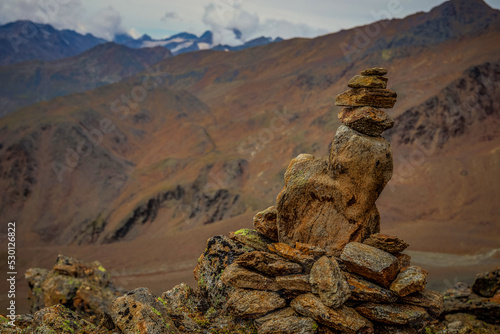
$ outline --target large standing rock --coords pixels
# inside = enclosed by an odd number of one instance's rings
[[[363,244],[355,242],[351,242],[345,247],[341,255],[341,258],[349,271],[360,275],[376,282],[386,287],[391,283],[398,273],[398,261],[396,257],[379,249]]]
[[[379,214],[374,203],[392,176],[393,166],[392,154],[389,143],[384,138],[367,136],[343,125],[338,129],[330,149],[329,163],[334,181],[335,201],[337,211],[342,213],[344,217],[358,227],[357,232],[360,236],[349,241],[364,241],[369,235],[380,232],[379,221]]]
[[[353,309],[346,306],[345,305],[335,309],[331,309],[324,305],[318,297],[310,293],[296,297],[290,304],[293,309],[298,313],[311,318],[322,324],[335,329],[343,333],[348,333],[352,334],[359,333],[373,333],[373,325],[366,319],[361,316]]]
[[[284,307],[286,304],[285,300],[277,293],[273,292],[253,290],[236,289],[231,295],[227,302],[227,306],[231,313],[236,317],[251,319],[260,317],[274,310]]]
[[[318,261],[316,261],[311,270],[310,275],[310,282],[312,286],[312,292],[319,295],[320,299],[326,306],[335,308],[340,307],[350,296],[350,289],[338,264],[334,258],[330,258],[326,256],[322,256]]]
[[[326,158],[316,159],[311,155],[302,154],[291,161],[285,174],[285,187],[278,196],[277,200],[279,241],[294,247],[296,242],[310,244],[321,247],[331,254],[342,249],[350,241],[362,241],[363,237],[379,231],[379,214],[373,204],[370,211],[362,215],[358,215],[359,221],[354,219],[349,220],[338,209],[342,208],[342,204],[339,199],[339,192],[332,177],[328,162]]]
[[[254,251],[241,255],[235,262],[240,265],[245,267],[254,269],[267,275],[277,276],[301,273],[302,271],[302,266],[300,264],[293,262],[284,260],[283,258],[275,254],[264,252],[258,251]]]
[[[112,305],[111,314],[114,324],[124,333],[149,333],[153,334],[158,333],[168,333],[177,334],[179,333],[169,316],[166,308],[163,303],[156,298],[147,288],[138,288],[115,300]]]

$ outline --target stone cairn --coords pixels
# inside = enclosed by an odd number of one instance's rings
[[[409,245],[401,239],[380,233],[380,217],[375,202],[392,175],[393,164],[390,144],[379,134],[393,126],[393,121],[381,108],[393,108],[397,94],[387,88],[386,68],[371,68],[350,79],[348,85],[351,89],[337,96],[334,104],[344,107],[338,115],[342,122],[330,146],[329,156],[317,158],[309,154],[302,154],[291,161],[285,174],[285,186],[277,198],[277,204],[257,214],[254,218],[255,230],[245,229],[232,233],[229,237],[219,236],[209,239],[205,253],[201,255],[194,273],[201,292],[213,307],[224,310],[237,319],[252,319],[260,334],[271,333],[418,333],[442,312],[443,298],[439,293],[425,289],[427,272],[410,264],[410,257],[402,252]]]

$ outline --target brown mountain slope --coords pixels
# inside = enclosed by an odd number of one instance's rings
[[[112,43],[104,43],[76,56],[50,61],[43,61],[37,60],[20,63],[13,65],[0,67],[0,97],[1,105],[0,116],[27,105],[76,92],[80,92],[104,85],[116,82],[140,72],[166,58],[172,55],[170,51],[161,47],[142,49],[131,49],[124,46]]]

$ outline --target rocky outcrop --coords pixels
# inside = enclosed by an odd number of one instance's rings
[[[88,319],[92,316],[99,315],[103,313],[109,313],[110,306],[114,299],[127,292],[122,288],[115,286],[105,268],[98,262],[88,263],[69,257],[59,255],[53,268],[49,271],[45,269],[36,268],[30,269],[25,274],[30,290],[29,300],[32,314],[43,308],[58,305],[62,305]]]

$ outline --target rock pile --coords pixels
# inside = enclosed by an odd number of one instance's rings
[[[396,101],[396,93],[387,89],[386,69],[375,68],[363,71],[349,82],[350,90],[337,96],[335,104],[346,107],[338,114],[342,123],[333,140],[328,157],[317,158],[308,154],[302,154],[292,160],[285,174],[285,186],[277,198],[277,204],[257,214],[254,219],[255,230],[244,229],[231,234],[229,241],[212,249],[210,242],[195,271],[195,277],[207,287],[206,296],[215,306],[225,308],[236,318],[253,319],[259,333],[374,333],[414,333],[442,312],[443,300],[439,293],[425,289],[427,272],[419,267],[411,265],[409,256],[401,252],[409,245],[401,239],[380,233],[380,218],[375,202],[392,175],[392,156],[389,143],[379,135],[393,125],[393,121],[381,108],[392,108]],[[229,260],[223,271],[208,269],[214,253]],[[209,292],[220,291],[213,296]]]

